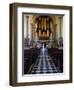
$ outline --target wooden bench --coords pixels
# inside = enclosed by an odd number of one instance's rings
[[[38,57],[39,53],[39,49],[35,48],[30,48],[32,49],[24,50],[24,74],[28,74],[27,73],[32,64],[35,64],[36,60]]]
[[[63,72],[63,50],[59,50],[58,48],[52,48],[48,49],[48,52],[52,59],[56,67],[56,68],[60,70],[60,72]]]

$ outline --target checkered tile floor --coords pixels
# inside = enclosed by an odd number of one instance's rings
[[[48,73],[58,73],[58,71],[55,66],[55,65],[52,60],[50,56],[48,54],[47,48],[44,48],[44,52],[43,49],[41,49],[40,54],[38,57],[38,58],[31,72],[31,74],[42,74],[45,73],[43,74]]]

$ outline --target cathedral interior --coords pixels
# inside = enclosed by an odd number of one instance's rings
[[[24,14],[23,16],[24,26],[23,24],[24,28],[23,27],[24,31],[24,70],[24,74],[38,74],[55,73],[62,73],[63,71],[63,16],[58,15],[54,16],[56,15],[32,15]]]

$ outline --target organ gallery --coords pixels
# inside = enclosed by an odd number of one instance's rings
[[[32,41],[32,45],[34,43],[40,42],[38,41],[44,42],[48,45],[51,44],[53,44],[49,46],[54,46],[54,44],[60,45],[59,44],[60,40],[59,42],[60,38],[63,40],[63,28],[62,30],[63,26],[63,22],[62,24],[63,20],[63,17],[61,16],[43,16],[39,15],[41,16],[37,15],[39,16],[34,15],[36,16],[30,15],[24,15],[24,19],[26,19],[24,22],[24,39],[27,39],[28,38],[31,43]],[[63,44],[62,41],[61,43]]]

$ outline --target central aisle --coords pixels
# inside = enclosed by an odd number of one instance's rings
[[[39,55],[37,60],[31,72],[31,74],[42,74],[45,73],[43,74],[48,73],[58,73],[58,71],[55,66],[51,58],[48,54],[48,52],[47,48],[42,48],[40,51],[40,55]]]

